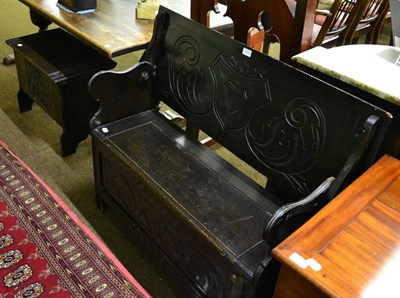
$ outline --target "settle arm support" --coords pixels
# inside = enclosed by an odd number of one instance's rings
[[[371,157],[365,155],[366,148],[368,148],[375,130],[379,124],[379,117],[371,115],[365,122],[352,151],[339,174],[337,175],[336,179],[332,177],[328,178],[306,197],[298,201],[281,206],[274,214],[263,231],[263,238],[273,247],[289,235],[293,231],[292,227],[298,227],[295,221],[301,219],[301,215],[306,214],[319,209],[321,204],[322,200],[330,200],[341,191],[349,178],[360,163],[363,158],[369,159]]]
[[[93,98],[100,102],[100,108],[91,120],[91,129],[101,125],[139,113],[156,107],[158,105],[152,99],[149,93],[150,85],[153,74],[153,66],[147,62],[140,62],[123,72],[107,71],[102,71],[94,75],[89,82],[89,91]]]
[[[291,219],[302,214],[310,213],[313,209],[317,209],[323,199],[327,200],[325,194],[331,186],[335,179],[334,177],[329,177],[324,181],[312,192],[307,196],[301,200],[283,205],[276,211],[271,219],[268,223],[263,232],[263,238],[273,247],[290,234],[299,225],[291,223]]]

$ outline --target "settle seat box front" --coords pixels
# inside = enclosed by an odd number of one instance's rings
[[[88,93],[87,86],[89,79],[100,70],[107,70],[115,67],[116,63],[102,55],[61,29],[53,29],[5,41],[14,49],[20,90],[18,94],[19,109],[21,113],[31,110],[33,102],[37,103],[44,111],[62,127],[63,131],[61,138],[62,152],[64,156],[75,153],[79,142],[85,139],[89,133],[89,122],[98,108],[98,104]]]
[[[155,22],[153,38],[143,55],[140,62],[123,72],[103,71],[95,75],[88,84],[91,96],[100,101],[100,108],[91,121],[96,197],[100,207],[110,206],[135,226],[140,238],[161,254],[169,267],[184,284],[192,296],[223,297],[268,297],[273,291],[279,267],[271,258],[271,248],[325,204],[373,162],[391,119],[390,114],[281,62],[277,61],[242,44],[162,7]],[[244,161],[269,178],[266,188],[261,187],[211,150],[186,134],[183,130],[165,118],[158,108],[162,101]]]

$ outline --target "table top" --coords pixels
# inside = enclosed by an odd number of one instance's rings
[[[364,45],[359,44],[355,45],[349,45],[336,47],[328,49],[321,47],[316,47],[292,57],[293,60],[312,69],[316,70],[371,93],[396,105],[400,105],[400,48],[381,45]]]
[[[151,38],[152,34],[154,21],[150,20],[136,19],[136,9],[138,0],[97,0],[97,7],[94,12],[82,13],[73,13],[65,11],[57,6],[57,0],[18,0],[31,9],[59,26],[79,39],[87,43],[108,57],[114,57],[140,49],[144,48]],[[161,4],[186,16],[189,17],[190,13],[190,1],[180,0],[161,0]]]
[[[400,161],[386,154],[373,166],[341,193],[310,220],[273,250],[273,256],[281,262],[294,270],[329,296],[344,297],[382,297],[382,293],[400,293],[400,286],[398,279],[400,271]]]

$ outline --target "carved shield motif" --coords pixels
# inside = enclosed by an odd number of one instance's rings
[[[269,89],[267,80],[263,78],[261,74],[254,69],[250,69],[245,61],[236,61],[233,57],[226,59],[220,55],[210,67],[214,85],[213,106],[215,114],[221,126],[224,131],[244,128],[252,116],[252,111],[256,110],[270,101]]]

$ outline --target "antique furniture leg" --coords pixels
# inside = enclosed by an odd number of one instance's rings
[[[20,89],[17,96],[18,100],[19,109],[20,113],[23,113],[32,110],[32,106],[34,101],[28,94],[21,89]]]
[[[2,62],[4,66],[5,65],[10,65],[14,63],[15,63],[15,58],[14,54],[10,54],[4,57]]]
[[[39,32],[45,31],[52,22],[45,18],[39,14],[32,10],[30,10],[30,14],[31,22],[35,25],[39,27]]]
[[[32,10],[30,10],[30,14],[31,22],[35,25],[39,27],[39,32],[45,31],[52,22],[45,18],[39,14]],[[14,63],[15,63],[15,56],[13,53],[8,55],[3,58],[3,65],[10,65]]]
[[[76,149],[79,143],[84,140],[88,136],[89,132],[88,133],[88,128],[85,128],[77,126],[71,126],[63,129],[63,133],[60,137],[61,145],[63,156],[67,156],[76,152]]]

